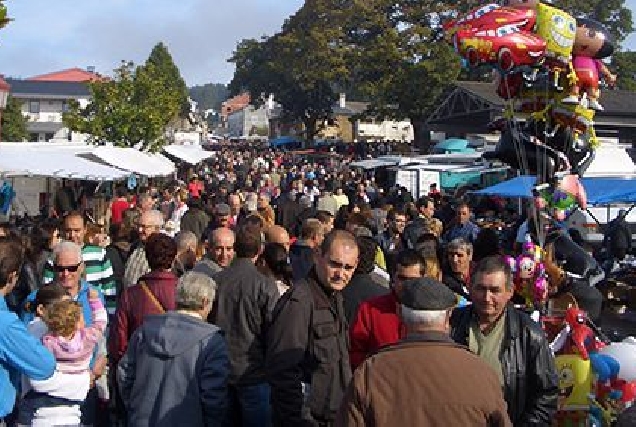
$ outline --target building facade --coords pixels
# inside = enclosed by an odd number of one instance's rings
[[[266,104],[257,109],[251,105],[245,106],[244,108],[236,110],[230,113],[227,118],[227,123],[228,133],[231,138],[250,137],[260,136],[266,138],[269,132],[269,109],[267,104]]]
[[[90,92],[87,83],[62,81],[6,79],[11,87],[11,96],[20,101],[23,115],[28,118],[27,129],[29,133],[29,142],[46,142],[54,140],[81,141],[85,139],[84,135],[71,132],[62,122],[62,115],[69,110],[71,101],[76,100],[82,108],[89,104]]]

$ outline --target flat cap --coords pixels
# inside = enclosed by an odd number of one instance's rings
[[[400,301],[404,305],[414,310],[424,310],[437,311],[446,310],[454,307],[457,303],[457,299],[455,293],[443,283],[430,278],[418,278],[405,281]]]

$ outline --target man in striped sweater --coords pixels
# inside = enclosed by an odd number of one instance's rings
[[[117,291],[112,268],[111,263],[107,256],[105,249],[98,246],[84,244],[84,239],[86,232],[86,226],[85,221],[81,213],[77,212],[71,212],[64,219],[63,228],[64,238],[75,243],[81,247],[82,259],[85,266],[85,280],[91,285],[102,291],[106,301],[106,306],[109,312],[114,312],[116,301],[116,295]],[[53,281],[55,276],[51,259],[45,264],[43,283],[47,284]]]

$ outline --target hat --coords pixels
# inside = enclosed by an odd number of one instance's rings
[[[231,214],[231,210],[230,206],[224,203],[220,203],[215,206],[215,210],[216,214],[222,216],[226,216]]]
[[[407,307],[416,310],[442,311],[452,308],[456,305],[457,299],[453,291],[442,283],[430,278],[417,278],[404,282],[403,292],[400,298],[400,302]]]

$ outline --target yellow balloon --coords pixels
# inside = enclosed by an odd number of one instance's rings
[[[590,405],[590,400],[589,396],[592,391],[592,373],[590,360],[583,360],[579,355],[560,355],[555,358],[557,369],[559,376],[559,410],[576,410],[587,409]]]

